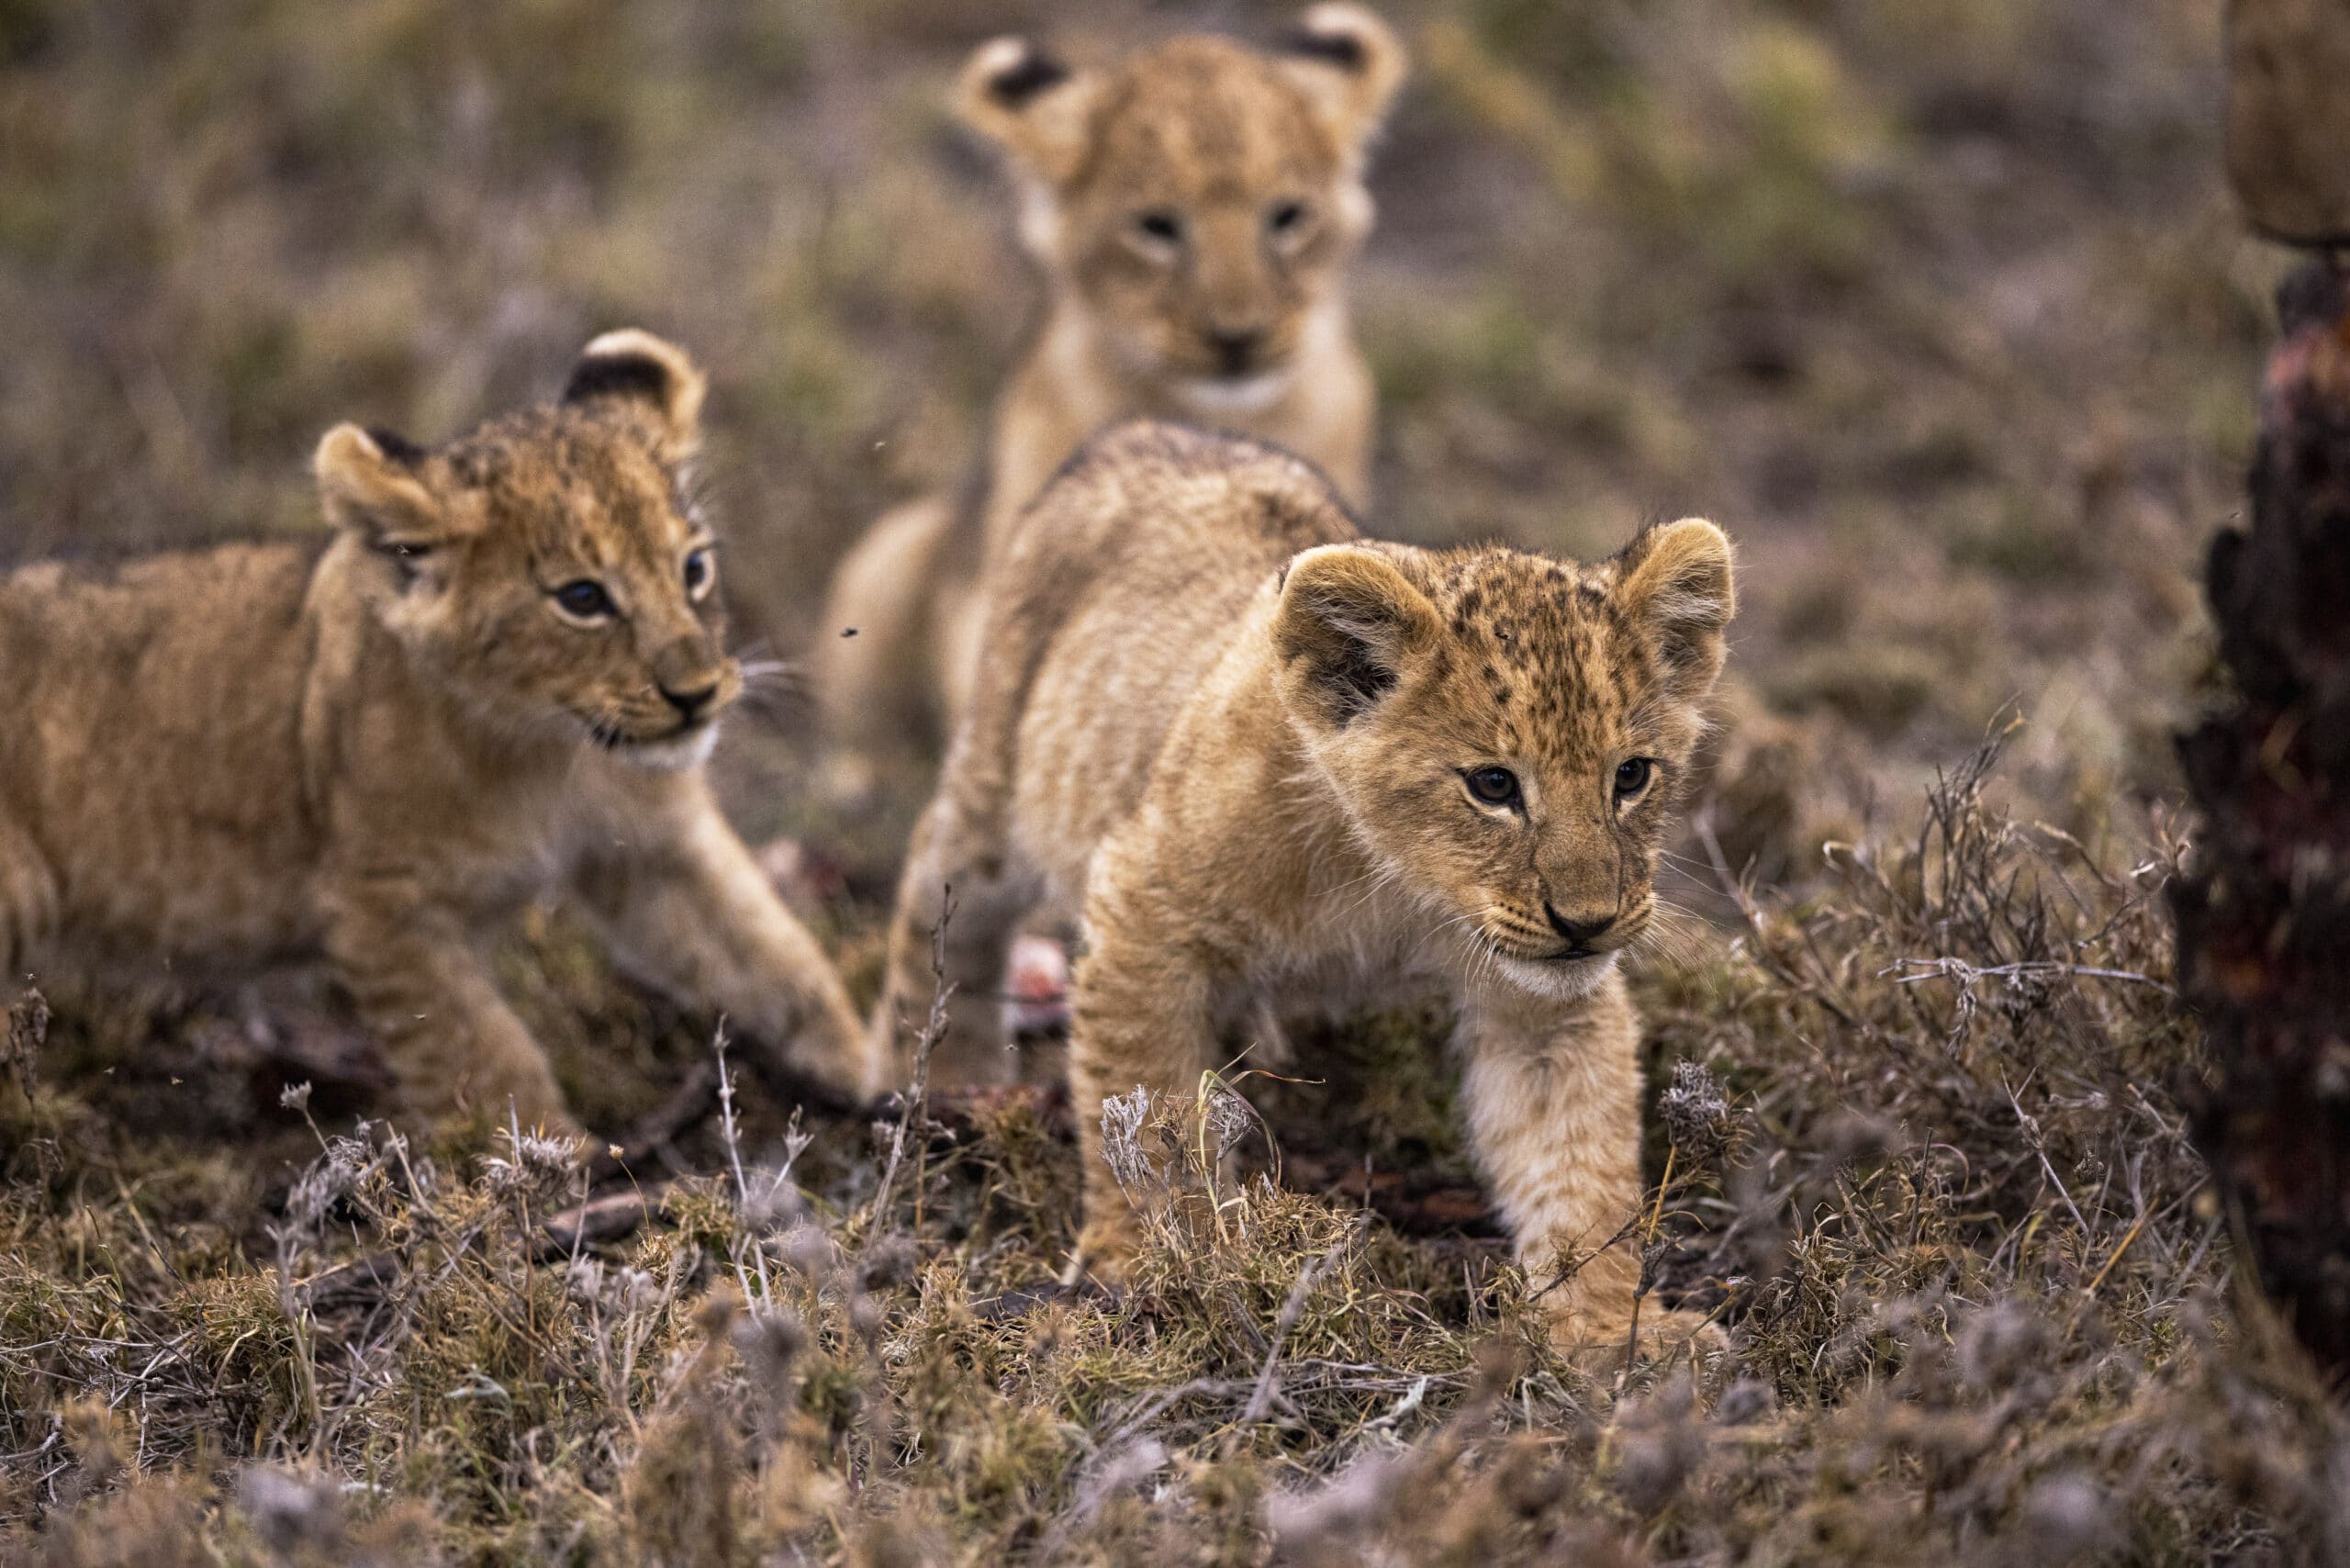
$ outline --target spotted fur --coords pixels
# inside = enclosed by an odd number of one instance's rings
[[[699,766],[742,683],[710,574],[710,531],[688,499],[703,380],[682,352],[633,330],[590,343],[562,402],[509,414],[436,449],[342,424],[322,439],[315,461],[329,543],[246,545],[137,561],[102,577],[40,565],[0,580],[0,655],[19,722],[0,725],[0,967],[95,964],[178,974],[327,959],[384,1044],[413,1107],[564,1123],[564,1103],[539,1048],[495,989],[476,941],[487,926],[543,891],[567,891],[644,977],[724,1010],[800,1069],[859,1094],[876,1087],[844,989],[807,933],[780,904],[715,808]],[[562,611],[558,590],[588,581],[609,599],[610,615]]]
[[[931,989],[929,936],[944,916],[948,978],[962,990],[934,1072],[985,1081],[1006,1072],[993,991],[1010,937],[1039,907],[1080,918],[1086,948],[1075,973],[1070,1074],[1085,1144],[1085,1263],[1113,1275],[1134,1241],[1135,1224],[1096,1148],[1102,1101],[1138,1085],[1181,1095],[1270,1002],[1438,995],[1456,1007],[1470,1133],[1529,1271],[1572,1278],[1548,1296],[1561,1343],[1623,1343],[1638,1260],[1615,1239],[1639,1197],[1637,1025],[1616,964],[1651,928],[1655,855],[1702,724],[1734,605],[1729,544],[1713,524],[1693,519],[1643,532],[1613,559],[1587,566],[1497,547],[1438,552],[1363,540],[1326,482],[1307,465],[1269,447],[1158,425],[1120,426],[1086,448],[1020,522],[990,572],[981,677],[903,873],[875,1037],[892,1047]],[[1507,767],[1523,801],[1499,809],[1471,792],[1471,774]],[[1638,789],[1621,788],[1621,768],[1644,763]]]
[[[1151,415],[1275,441],[1317,463],[1353,501],[1364,497],[1375,399],[1346,313],[1345,269],[1371,225],[1372,207],[1361,178],[1366,151],[1405,69],[1403,50],[1386,26],[1357,6],[1319,5],[1305,13],[1283,47],[1264,52],[1216,36],[1179,36],[1102,70],[1069,66],[1026,39],[999,39],[977,50],[965,71],[957,102],[964,121],[1002,151],[1018,181],[1022,240],[1043,273],[1049,298],[1040,329],[997,403],[980,479],[967,498],[925,499],[885,515],[840,566],[822,624],[816,672],[845,793],[856,793],[901,735],[939,731],[968,696],[977,625],[973,590],[980,565],[1013,518],[1083,438],[1117,419]]]

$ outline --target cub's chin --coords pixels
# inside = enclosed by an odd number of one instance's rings
[[[683,771],[703,765],[712,753],[718,737],[718,724],[708,722],[688,734],[643,743],[622,743],[610,748],[610,755],[626,765],[650,771]]]
[[[1492,959],[1498,973],[1509,982],[1532,994],[1560,1001],[1574,1001],[1591,994],[1615,969],[1617,954],[1613,951],[1581,959],[1529,960],[1495,953]]]
[[[1289,390],[1292,375],[1287,366],[1268,368],[1239,377],[1189,375],[1175,382],[1176,397],[1194,417],[1206,420],[1256,413],[1272,406]]]

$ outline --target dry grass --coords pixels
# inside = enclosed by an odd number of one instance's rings
[[[1605,1562],[2304,1561],[2337,1539],[2340,1420],[2269,1327],[2223,1305],[2229,1250],[2180,1125],[2199,1064],[2165,990],[2160,856],[2125,874],[1983,806],[1986,755],[1936,790],[1916,841],[1850,851],[1817,895],[1745,901],[1743,933],[1645,988],[1659,1045],[1658,1193],[1640,1234],[1657,1298],[1716,1314],[1729,1348],[1623,1372],[1561,1364],[1546,1349],[1527,1279],[1473,1236],[1405,1234],[1348,1200],[1292,1190],[1223,1158],[1265,1138],[1238,1083],[1210,1083],[1204,1103],[1136,1104],[1113,1155],[1154,1237],[1134,1291],[1113,1302],[1045,1288],[1072,1238],[1073,1150],[1024,1098],[849,1127],[744,1129],[732,1102],[657,1200],[658,1220],[621,1244],[562,1247],[543,1227],[585,1184],[556,1151],[509,1131],[485,1155],[421,1152],[383,1127],[313,1131],[299,1092],[287,1113],[315,1157],[230,1238],[252,1190],[203,1138],[139,1140],[62,1088],[6,1091],[11,1180],[0,1215],[0,1390],[9,1538],[72,1562],[149,1561],[169,1546],[243,1562],[946,1560],[1467,1562],[1560,1552]],[[1384,1069],[1393,1026],[1341,1034],[1327,1081],[1282,1091],[1343,1103]]]
[[[2228,1297],[2232,1249],[2181,1130],[2201,1069],[2166,989],[2167,733],[2204,666],[2190,573],[2203,537],[2235,507],[2273,259],[2238,239],[2216,173],[2216,3],[1423,3],[1394,6],[1422,63],[1382,160],[1358,310],[1385,398],[1379,525],[1428,542],[1490,533],[1571,553],[1608,549],[1641,517],[1702,510],[1739,534],[1747,567],[1729,778],[1689,844],[1681,952],[1639,978],[1654,1044],[1656,1201],[1639,1234],[1658,1298],[1717,1314],[1728,1350],[1622,1375],[1561,1365],[1473,1202],[1428,1019],[1366,1019],[1320,1035],[1297,1082],[1246,1077],[1147,1116],[1129,1175],[1162,1216],[1140,1288],[1119,1302],[1036,1296],[1074,1236],[1075,1151],[1050,1108],[1027,1100],[925,1106],[878,1126],[789,1120],[755,1083],[643,1162],[655,1218],[621,1240],[556,1247],[543,1228],[580,1180],[524,1138],[419,1148],[381,1126],[380,1075],[308,992],[138,997],[50,985],[0,1044],[0,1557],[72,1563],[637,1562],[2304,1562],[2350,1557],[2341,1423],[2289,1347]],[[299,465],[320,427],[349,415],[431,437],[544,389],[593,330],[635,320],[687,342],[711,366],[730,593],[753,638],[793,650],[833,554],[880,504],[953,474],[1008,353],[1022,282],[990,179],[937,108],[959,51],[1002,27],[1054,21],[1040,3],[729,7],[374,0],[335,7],[0,0],[0,459],[12,554],[316,527]],[[591,1124],[628,1127],[711,1057],[711,1022],[620,989],[561,919],[534,918],[500,970]],[[803,803],[802,717],[787,708],[723,758],[731,801],[754,834],[790,829],[845,873],[813,916],[867,983],[893,827],[828,823]],[[1112,40],[1199,14],[1095,12],[1062,24]],[[1272,1121],[1284,1182],[1252,1130],[1219,1162],[1240,1095]],[[1964,760],[2020,707],[2005,761]],[[1260,31],[1276,11],[1228,5],[1203,19]]]

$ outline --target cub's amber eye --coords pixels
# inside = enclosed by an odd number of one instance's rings
[[[1644,790],[1651,779],[1654,765],[1651,759],[1637,757],[1622,762],[1616,771],[1614,780],[1615,797],[1619,801],[1628,800]]]
[[[580,620],[598,620],[610,618],[616,613],[615,606],[604,588],[594,580],[579,579],[555,589],[552,596],[558,608],[567,614]]]
[[[1515,807],[1522,802],[1522,790],[1517,777],[1508,768],[1498,767],[1485,767],[1464,773],[1465,784],[1473,799],[1483,804],[1500,807]]]
[[[1136,215],[1134,220],[1134,230],[1147,241],[1158,247],[1169,247],[1181,243],[1184,231],[1182,220],[1179,214],[1168,209],[1149,209]]]
[[[1278,200],[1267,210],[1266,224],[1268,232],[1276,239],[1292,238],[1304,229],[1308,213],[1305,203],[1293,199]]]
[[[684,585],[690,599],[698,600],[705,595],[714,578],[714,562],[709,548],[692,550],[686,558],[683,568]]]

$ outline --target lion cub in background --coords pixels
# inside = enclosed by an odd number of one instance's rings
[[[842,985],[808,933],[779,902],[714,804],[700,767],[742,678],[723,649],[714,538],[686,500],[681,471],[697,445],[704,378],[679,350],[648,334],[623,330],[590,342],[560,403],[509,415],[431,452],[345,423],[324,436],[315,464],[331,543],[242,545],[146,559],[101,575],[45,564],[0,579],[0,657],[11,709],[0,730],[0,973],[57,960],[237,969],[324,957],[381,1040],[414,1108],[569,1125],[546,1059],[494,986],[477,941],[484,926],[549,889],[564,889],[644,978],[726,1012],[794,1068],[859,1097],[879,1089],[884,1059],[869,1052]]]
[[[1456,1007],[1469,1130],[1526,1267],[1539,1280],[1570,1257],[1582,1266],[1546,1299],[1561,1345],[1625,1340],[1639,1265],[1635,1249],[1614,1242],[1639,1199],[1638,1025],[1616,963],[1655,918],[1652,870],[1724,654],[1734,601],[1730,544],[1712,523],[1693,519],[1645,531],[1612,559],[1591,566],[1501,548],[1434,551],[1362,540],[1331,487],[1304,462],[1251,442],[1138,422],[1090,443],[1017,523],[990,572],[979,678],[903,872],[875,1037],[886,1045],[931,996],[930,938],[948,898],[944,977],[962,989],[935,1065],[941,1078],[1002,1079],[1008,1065],[992,991],[1011,935],[1036,905],[1080,912],[1086,946],[1075,974],[1069,1069],[1085,1156],[1081,1265],[1113,1279],[1136,1243],[1136,1221],[1100,1155],[1102,1102],[1136,1087],[1188,1096],[1232,1030],[1265,1006],[1443,995]]]
[[[816,679],[834,749],[834,790],[851,799],[871,787],[876,760],[926,733],[943,737],[968,694],[977,633],[976,587],[982,563],[1014,517],[1083,439],[1115,419],[1149,415],[1236,431],[1280,443],[1322,466],[1351,502],[1363,500],[1374,418],[1373,386],[1348,325],[1344,271],[1373,218],[1362,174],[1366,149],[1406,70],[1404,51],[1383,22],[1353,5],[1315,6],[1273,52],[1260,52],[1216,37],[1180,36],[1102,72],[1072,69],[1024,39],[1000,39],[978,50],[964,72],[957,99],[962,119],[1006,152],[1021,184],[1020,237],[1044,273],[1048,304],[1040,327],[994,408],[985,460],[964,496],[922,499],[880,518],[837,570],[819,633]]]

